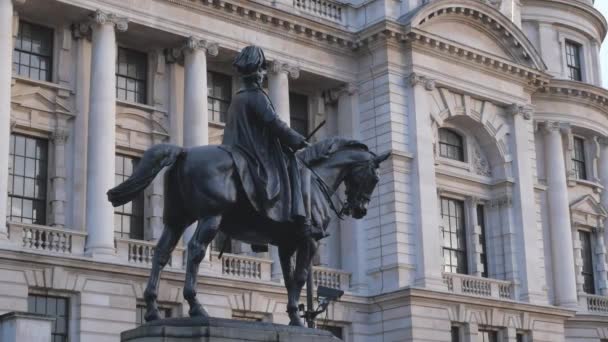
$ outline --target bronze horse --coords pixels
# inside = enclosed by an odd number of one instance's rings
[[[301,291],[306,281],[309,267],[317,249],[317,241],[313,238],[302,238],[293,234],[293,223],[278,223],[263,218],[252,208],[245,196],[230,153],[230,147],[221,145],[186,148],[161,143],[148,149],[131,177],[108,192],[108,198],[115,207],[130,201],[146,188],[164,167],[169,167],[165,175],[164,218],[165,228],[157,244],[153,259],[153,264],[144,296],[147,306],[145,321],[160,319],[157,303],[157,295],[161,270],[168,263],[171,254],[186,228],[198,220],[197,228],[188,245],[187,256],[186,277],[183,294],[190,307],[189,316],[208,316],[196,297],[198,268],[208,246],[219,231],[234,239],[253,244],[272,244],[278,246],[285,285],[288,293],[287,310],[291,325],[304,326],[298,314],[298,304]],[[365,217],[371,195],[378,181],[378,169],[381,163],[389,157],[389,153],[378,156],[368,150],[367,146],[357,141],[334,137],[319,142],[297,153],[303,172],[311,176],[310,197],[313,225],[325,230],[333,213],[351,215],[355,218]],[[336,209],[331,198],[343,182],[345,186],[346,200],[342,209]],[[292,264],[292,256],[297,252],[295,270]]]

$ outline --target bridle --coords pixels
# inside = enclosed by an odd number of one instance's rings
[[[371,194],[377,184],[379,179],[376,172],[377,167],[373,160],[369,160],[355,164],[350,174],[349,178],[345,179],[347,200],[343,203],[342,214],[350,215],[354,205],[358,202],[369,202],[371,199]],[[355,182],[359,183],[356,187],[351,184]],[[370,172],[374,174],[374,177],[369,177]],[[361,176],[361,174],[365,174],[365,176]]]

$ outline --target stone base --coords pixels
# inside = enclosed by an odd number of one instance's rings
[[[196,317],[198,318],[170,318],[152,322],[132,330],[124,331],[121,335],[121,342],[235,342],[239,341],[256,342],[337,342],[341,341],[329,332],[321,330],[259,322],[251,322],[225,319]]]

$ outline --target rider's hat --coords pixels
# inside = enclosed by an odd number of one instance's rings
[[[233,65],[239,74],[247,76],[256,72],[260,69],[267,69],[267,62],[263,51],[260,47],[253,45],[246,47],[238,54],[233,63]]]

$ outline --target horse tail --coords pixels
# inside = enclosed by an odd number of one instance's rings
[[[133,173],[126,181],[111,189],[107,193],[108,199],[114,207],[122,205],[131,201],[150,184],[159,172],[165,167],[172,166],[185,151],[183,148],[174,145],[166,144],[158,144],[145,151],[144,155],[138,164]]]

